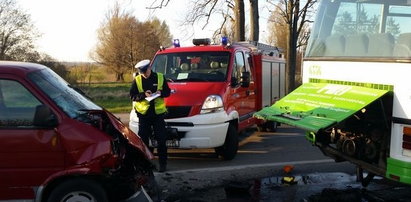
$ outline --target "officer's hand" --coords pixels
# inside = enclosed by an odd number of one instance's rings
[[[156,94],[159,94],[161,97],[161,91],[157,91]]]
[[[145,93],[146,98],[147,97],[150,97],[152,93],[150,90],[147,90]]]

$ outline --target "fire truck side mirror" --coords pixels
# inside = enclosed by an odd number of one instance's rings
[[[241,87],[249,87],[250,83],[250,72],[242,72],[241,75],[240,84],[241,82]]]
[[[233,87],[237,87],[238,85],[238,79],[235,77],[231,77],[231,84],[229,84]]]

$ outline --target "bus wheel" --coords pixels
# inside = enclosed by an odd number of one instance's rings
[[[93,181],[84,179],[75,179],[66,181],[59,185],[54,189],[52,191],[47,201],[50,202],[57,202],[55,201],[62,202],[78,201],[87,202],[108,202],[108,197],[107,199],[106,193],[102,186]]]
[[[238,149],[238,138],[237,131],[234,125],[230,124],[228,128],[228,129],[224,145],[219,147],[215,148],[215,152],[219,155],[225,160],[231,160],[236,156]]]

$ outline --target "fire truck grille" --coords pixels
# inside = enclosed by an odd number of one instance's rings
[[[165,117],[165,119],[171,119],[176,118],[187,117],[189,115],[191,108],[190,106],[169,106],[171,107],[167,107],[168,112]]]

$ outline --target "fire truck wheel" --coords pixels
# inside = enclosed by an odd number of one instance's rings
[[[257,125],[257,130],[260,132],[276,132],[276,131],[278,127],[278,123],[273,121],[268,121],[260,125]]]
[[[262,125],[257,125],[257,131],[260,132],[266,132],[266,128],[264,124]]]
[[[265,128],[267,132],[276,132],[278,125],[278,123],[274,121],[267,121],[265,124]]]
[[[84,179],[74,179],[72,180],[68,180],[59,185],[54,189],[52,190],[50,195],[47,201],[50,202],[57,202],[55,201],[64,202],[76,201],[89,202],[108,202],[108,199],[104,190],[102,186],[93,181]]]
[[[238,138],[237,131],[235,127],[235,126],[230,124],[228,128],[227,134],[224,145],[220,147],[215,148],[216,153],[221,156],[225,160],[231,160],[236,156],[238,149]]]

